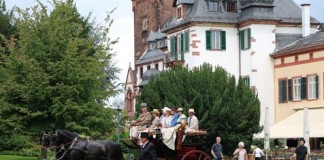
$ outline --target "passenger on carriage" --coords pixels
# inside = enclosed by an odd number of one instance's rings
[[[172,110],[167,107],[164,107],[163,110],[163,112],[167,113],[166,114],[163,120],[162,124],[162,128],[169,128],[170,126],[169,125],[172,119],[171,111]]]
[[[173,108],[172,109],[172,113],[171,111],[172,117],[172,119],[168,125],[170,127],[175,127],[177,124],[177,122],[179,118],[179,114],[177,112],[178,109],[175,107]]]
[[[189,115],[188,120],[187,118],[188,127],[186,128],[185,133],[192,132],[194,132],[198,130],[199,128],[199,123],[197,117],[196,118],[194,109],[189,109],[188,113]]]
[[[154,119],[153,120],[151,126],[151,128],[155,128],[159,126],[160,126],[160,120],[159,115],[160,117],[160,111],[159,113],[158,109],[153,109],[152,114]]]
[[[137,138],[139,135],[139,131],[148,127],[151,123],[151,116],[150,111],[149,113],[147,109],[147,105],[146,103],[142,103],[141,106],[141,112],[136,120],[132,121],[131,126],[132,126],[130,130],[130,138],[133,139],[137,139]]]
[[[186,115],[184,114],[183,113],[183,108],[180,108],[177,110],[179,117],[177,121],[177,124],[181,124],[183,121],[185,123],[187,119]]]
[[[162,114],[160,118],[160,126],[161,128],[164,121],[165,115],[166,117],[166,112],[164,111],[163,110],[162,108]]]

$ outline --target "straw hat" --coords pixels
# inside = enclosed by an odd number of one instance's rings
[[[195,115],[195,113],[194,109],[189,109],[188,113],[194,113]]]
[[[159,115],[160,113],[158,109],[152,109],[154,110],[150,113],[154,114],[155,113]]]
[[[183,108],[178,108],[177,112],[183,112]]]
[[[167,107],[165,107],[161,110],[164,111],[170,111],[171,113],[171,109]]]

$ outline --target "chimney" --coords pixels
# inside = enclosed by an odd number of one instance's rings
[[[310,35],[310,4],[303,3],[305,4],[301,4],[302,8],[302,36],[305,37],[309,35]]]

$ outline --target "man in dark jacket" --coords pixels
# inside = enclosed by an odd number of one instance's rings
[[[296,159],[297,160],[306,160],[307,158],[308,150],[306,146],[305,145],[305,140],[302,139],[300,142],[300,146],[297,147],[295,151]]]
[[[154,147],[148,140],[148,132],[141,132],[141,140],[142,144],[140,158],[139,156],[138,160],[157,160],[157,156],[156,151]]]

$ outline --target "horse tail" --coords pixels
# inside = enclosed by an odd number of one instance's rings
[[[117,144],[119,155],[120,153],[119,158],[119,160],[124,160],[122,147],[118,144]]]

